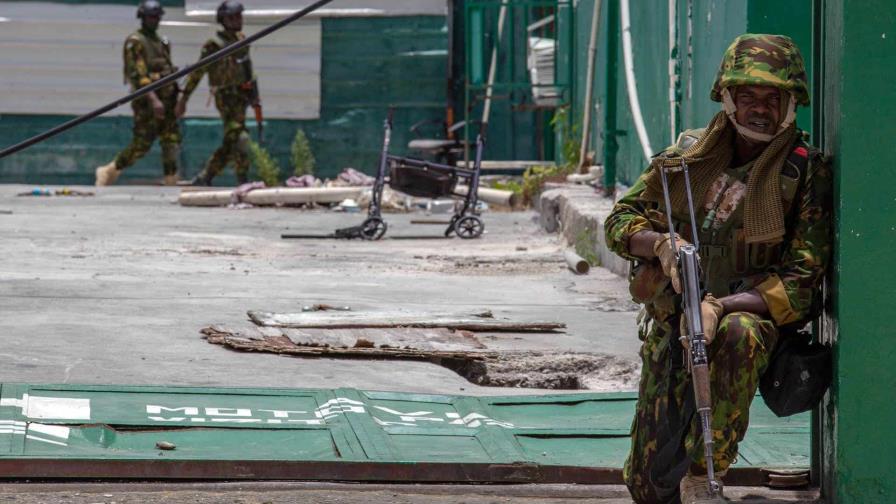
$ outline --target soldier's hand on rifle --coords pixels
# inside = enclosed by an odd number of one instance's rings
[[[711,294],[707,294],[701,303],[701,314],[704,336],[707,347],[711,344],[714,339],[719,322],[724,313],[724,309],[722,303]],[[688,334],[687,319],[683,314],[680,320],[680,334]],[[684,347],[689,349],[690,342],[686,339],[683,340]]]
[[[175,115],[178,119],[184,116],[186,111],[186,100],[182,98],[177,101],[175,108]]]
[[[653,248],[654,253],[660,261],[664,274],[671,279],[673,287],[676,293],[682,293],[680,276],[678,270],[678,261],[672,249],[670,242],[670,236],[667,234],[662,234],[655,242]],[[680,249],[682,245],[686,245],[690,243],[675,234],[676,251]]]

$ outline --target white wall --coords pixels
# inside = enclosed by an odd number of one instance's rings
[[[122,45],[126,36],[139,26],[133,7],[113,5],[76,5],[2,1],[0,5],[0,113],[49,114],[81,114],[102,106],[128,93],[122,74]],[[321,33],[320,20],[316,17],[302,20],[252,45],[252,57],[259,80],[266,118],[311,119],[319,117]],[[159,32],[171,39],[174,63],[182,68],[198,59],[202,43],[218,28],[211,18],[188,16],[183,9],[168,8]],[[213,105],[207,107],[207,78],[190,101],[188,115],[193,116],[218,117]],[[245,31],[248,35],[267,25],[267,20],[247,16]],[[113,110],[109,115],[131,115],[130,105]]]
[[[447,0],[335,0],[316,11],[313,15],[322,17],[335,16],[399,16],[422,15],[447,15]],[[246,9],[245,17],[261,17],[281,15],[301,9],[311,4],[314,0],[241,0]],[[215,11],[221,0],[185,0],[187,15],[209,15]]]

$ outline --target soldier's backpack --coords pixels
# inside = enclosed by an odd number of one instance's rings
[[[810,333],[799,332],[792,335],[783,335],[773,353],[768,367],[760,380],[759,390],[767,406],[779,417],[784,417],[807,411],[817,405],[832,382],[832,352],[829,346],[812,341]]]

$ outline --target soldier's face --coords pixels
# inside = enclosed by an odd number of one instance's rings
[[[222,21],[222,25],[229,30],[234,31],[241,31],[243,26],[243,21],[242,14],[231,14],[223,16]]]
[[[160,23],[161,17],[157,15],[145,15],[143,18],[143,25],[147,28],[151,30],[156,30]]]
[[[751,85],[753,86],[739,86],[734,89],[733,99],[736,106],[735,118],[739,124],[757,133],[770,134],[775,134],[782,119],[782,111],[784,98],[780,89],[773,86]]]

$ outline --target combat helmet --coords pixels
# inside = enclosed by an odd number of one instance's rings
[[[161,17],[165,12],[159,0],[142,0],[138,7],[136,17],[142,19],[146,16],[157,16]]]
[[[774,86],[791,93],[798,105],[809,105],[809,96],[806,71],[800,51],[791,38],[782,35],[766,34],[743,34],[735,39],[725,53],[711,92],[711,100],[722,102],[722,91],[727,88],[744,85],[765,85]]]
[[[723,110],[738,133],[749,140],[761,142],[769,142],[778,135],[788,130],[795,121],[797,105],[809,105],[809,97],[807,79],[803,59],[798,48],[790,38],[782,35],[764,34],[745,34],[736,38],[725,52],[715,81],[711,91],[711,100],[722,102]],[[786,109],[775,133],[769,134],[754,131],[738,123],[735,115],[737,108],[729,90],[734,86],[775,86],[787,94],[782,103]]]
[[[236,0],[225,0],[217,7],[216,22],[222,25],[224,16],[242,13],[244,9],[243,4]]]

